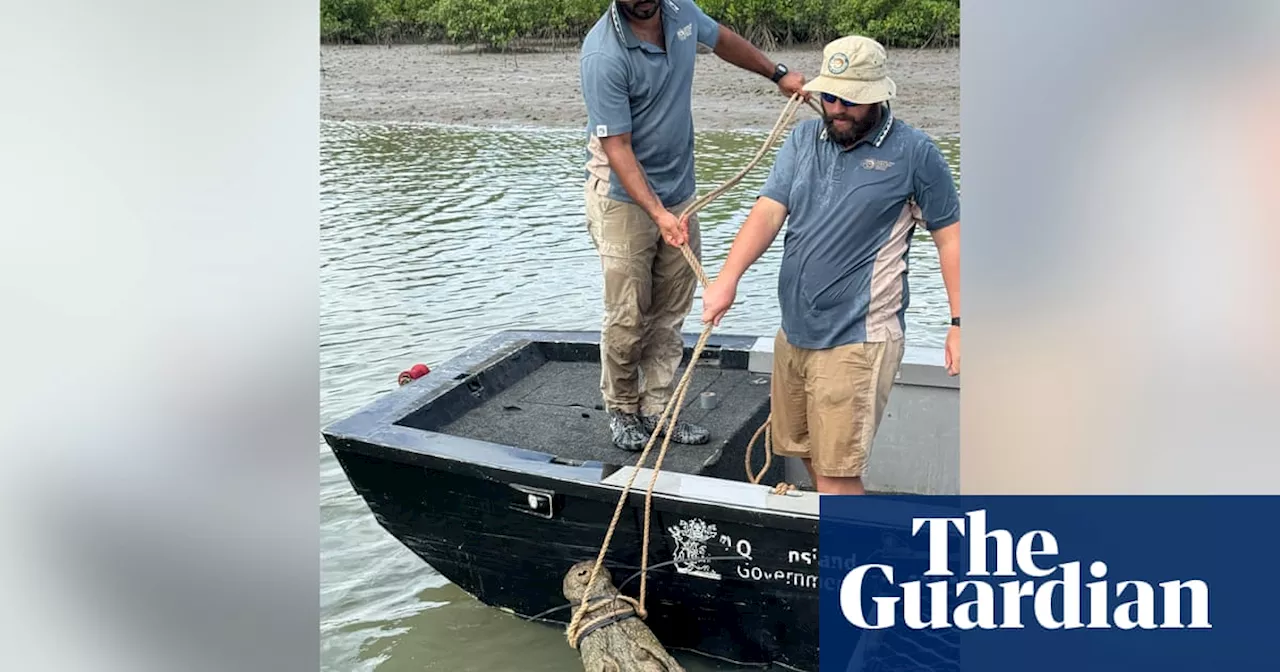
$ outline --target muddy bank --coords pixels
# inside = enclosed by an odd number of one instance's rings
[[[478,53],[437,45],[351,46],[321,45],[321,117],[336,120],[412,121],[482,125],[584,128],[585,110],[578,85],[578,51],[570,48],[512,55]],[[693,95],[694,118],[697,129],[771,129],[786,100],[767,79],[745,72],[708,53],[698,58]],[[917,50],[890,50],[890,67],[900,92],[894,110],[902,118],[936,136],[959,133],[959,49]],[[770,56],[811,78],[816,75],[821,58],[821,46],[770,52]]]

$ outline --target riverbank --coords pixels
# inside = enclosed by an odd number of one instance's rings
[[[563,128],[584,128],[585,110],[580,93],[577,49],[561,49],[518,54],[478,53],[442,45],[407,45],[375,46],[321,45],[321,118],[334,120],[403,121],[453,124]],[[935,136],[959,134],[959,49],[901,49],[889,51],[889,69],[898,86],[895,114]],[[700,130],[771,129],[786,102],[774,84],[707,54],[699,57],[694,80],[693,105],[695,126]],[[768,52],[770,56],[811,78],[818,72],[822,54],[821,45]],[[814,112],[801,110],[801,118]]]

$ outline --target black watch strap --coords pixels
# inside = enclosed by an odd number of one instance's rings
[[[790,70],[783,63],[777,63],[773,73],[771,76],[771,81],[778,83],[782,77],[786,75]]]
[[[951,325],[956,327],[960,327],[960,317],[955,317],[951,318]]]

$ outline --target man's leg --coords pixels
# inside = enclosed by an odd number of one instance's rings
[[[814,361],[810,405],[811,440],[813,445],[814,467],[819,493],[859,495],[865,494],[863,479],[877,432],[904,352],[903,338],[888,341],[853,344],[822,351]]]
[[[815,480],[817,491],[822,494],[845,495],[865,495],[865,490],[860,477],[827,477],[817,474]]]
[[[793,457],[801,459],[809,473],[813,484],[817,486],[817,476],[812,465],[808,413],[808,384],[806,374],[807,362],[810,352],[790,345],[783,331],[779,329],[775,335],[770,393],[771,411],[770,431],[774,454],[782,458]]]
[[[589,178],[586,191],[588,227],[601,260],[604,309],[601,332],[601,393],[610,417],[611,438],[617,447],[634,451],[642,450],[648,439],[638,415],[640,400],[638,377],[645,316],[651,305],[651,270],[659,234],[656,226],[638,206],[610,199],[601,193],[606,187],[597,179]]]
[[[644,415],[646,429],[651,432],[674,393],[677,372],[684,353],[683,325],[692,305],[698,279],[680,250],[659,239],[652,267],[652,303],[648,315],[639,366],[644,374],[644,389],[641,395],[641,411]],[[679,419],[672,433],[673,442],[688,444],[701,444],[709,441],[709,432],[704,428]],[[696,214],[689,220],[689,246],[696,259],[701,259],[700,229]],[[669,211],[678,216],[692,203],[691,199]]]

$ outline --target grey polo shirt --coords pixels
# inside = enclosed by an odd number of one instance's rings
[[[935,142],[926,134],[897,119],[886,104],[882,122],[853,147],[847,150],[828,138],[822,120],[810,119],[799,123],[780,148],[761,195],[784,204],[788,213],[778,288],[783,330],[790,344],[800,348],[823,349],[853,343],[903,337],[909,297],[907,258],[913,231],[919,225],[932,232],[960,221],[959,200],[951,171]]]
[[[620,182],[612,179],[599,139],[630,132],[633,149],[656,195],[670,208],[694,195],[694,132],[691,105],[691,91],[698,42],[714,49],[720,26],[690,0],[660,0],[665,47],[640,41],[614,3],[588,33],[582,47],[580,61],[581,85],[588,113],[588,173],[609,184],[608,197],[633,203]]]

